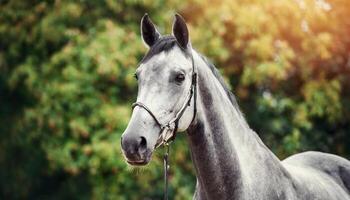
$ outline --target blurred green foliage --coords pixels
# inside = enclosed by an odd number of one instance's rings
[[[0,2],[0,179],[0,199],[162,199],[162,170],[161,149],[156,152],[150,165],[138,170],[125,165],[120,149],[120,136],[128,122],[131,111],[130,104],[135,98],[137,85],[132,76],[138,62],[146,51],[139,37],[139,21],[146,11],[164,34],[170,31],[172,16],[177,11],[184,15],[189,24],[193,46],[216,63],[235,93],[250,125],[257,131],[267,145],[282,159],[291,154],[306,150],[317,150],[334,153],[350,158],[350,41],[350,25],[347,20],[350,12],[350,2],[346,0],[285,0],[203,1],[195,0],[184,2],[178,0],[72,1],[26,1],[14,0]],[[190,199],[194,190],[195,177],[184,134],[179,136],[171,150],[171,178],[170,193],[173,199]]]

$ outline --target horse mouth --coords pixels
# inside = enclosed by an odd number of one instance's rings
[[[135,166],[142,166],[146,165],[150,162],[152,154],[152,152],[148,150],[142,154],[138,154],[140,153],[133,155],[128,154],[123,150],[122,150],[125,161],[129,164]]]
[[[136,166],[142,166],[147,165],[149,161],[145,159],[143,160],[137,160],[133,161],[129,160],[126,160],[128,164]]]

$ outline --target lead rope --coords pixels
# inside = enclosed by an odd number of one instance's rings
[[[169,143],[165,143],[165,148],[164,161],[163,159],[164,163],[164,180],[165,184],[164,191],[164,200],[168,200],[168,178],[169,166],[170,168],[169,163]]]

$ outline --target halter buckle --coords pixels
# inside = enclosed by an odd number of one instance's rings
[[[174,135],[175,129],[175,123],[173,122],[165,125],[162,125],[161,128],[160,134],[157,141],[155,149],[162,145],[164,144],[165,145],[169,144],[171,139]]]

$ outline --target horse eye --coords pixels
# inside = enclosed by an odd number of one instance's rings
[[[134,77],[137,81],[138,80],[138,76],[137,73],[134,73]]]
[[[176,81],[179,82],[181,82],[185,80],[185,75],[183,74],[178,74],[176,77]]]

